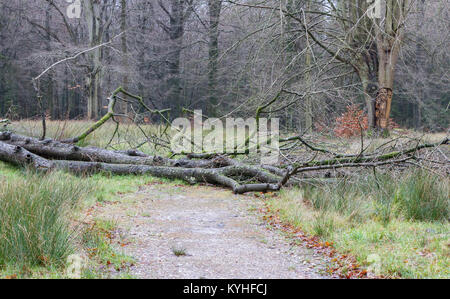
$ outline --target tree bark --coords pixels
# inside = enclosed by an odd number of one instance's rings
[[[174,115],[180,115],[183,105],[181,98],[181,93],[182,89],[181,85],[180,62],[183,42],[183,38],[185,31],[185,21],[188,15],[186,8],[186,0],[170,0],[170,11],[169,13],[160,1],[160,4],[169,16],[169,26],[162,25],[163,27],[169,35],[170,43],[170,47],[168,48],[167,63],[168,73],[166,82],[168,91],[167,96],[170,106],[174,112]]]
[[[88,73],[86,77],[87,97],[88,102],[87,105],[87,119],[97,119],[99,115],[100,105],[99,93],[102,67],[101,60],[101,48],[97,48],[87,54],[89,58],[89,62]],[[90,47],[94,47],[102,43],[102,39],[100,29],[100,2],[93,0],[83,0],[85,18],[88,28],[88,32]]]
[[[378,72],[378,80],[379,90],[376,101],[376,125],[382,129],[388,130],[392,101],[395,71],[395,67],[398,59],[403,38],[403,27],[409,7],[409,0],[397,0],[395,1],[386,1],[386,5],[385,16],[382,21],[378,21],[378,26],[375,27],[379,63]]]
[[[51,162],[39,156],[34,154],[19,146],[10,145],[0,141],[0,160],[2,161],[11,163],[15,165],[22,166],[29,166],[37,170],[49,170],[54,166]]]
[[[209,49],[208,72],[208,93],[209,97],[208,104],[208,113],[211,118],[217,116],[217,106],[218,102],[217,87],[218,65],[219,47],[218,43],[219,41],[219,24],[222,6],[222,0],[208,0],[209,12]]]
[[[121,0],[121,32],[123,33],[121,37],[122,57],[123,77],[122,79],[123,85],[122,85],[125,90],[128,90],[129,80],[128,74],[129,70],[128,65],[128,57],[127,34],[126,32],[127,28],[127,0]],[[119,113],[121,114],[128,115],[128,104],[124,101],[120,101]],[[122,122],[127,122],[129,121],[127,117],[120,117],[119,115],[118,120]]]
[[[375,100],[378,88],[378,84],[377,83],[376,78],[377,77],[373,78],[373,73],[371,73],[368,65],[364,63],[360,63],[358,69],[358,73],[362,86],[364,100],[365,100],[368,117],[368,122],[369,128],[376,128],[376,119]]]
[[[73,160],[91,162],[99,162],[121,164],[148,165],[168,165],[173,164],[171,160],[158,157],[148,156],[144,157],[140,156],[134,156],[121,152],[117,152],[99,148],[89,147],[81,147],[49,139],[42,141],[34,138],[18,135],[8,132],[2,132],[0,135],[0,140],[11,145],[23,147],[25,149],[38,155],[46,158],[62,160]]]
[[[305,62],[305,66],[307,70],[305,74],[306,84],[307,84],[308,92],[312,89],[311,71],[312,67],[312,55],[311,50],[312,52],[311,46],[307,38],[306,45]],[[305,101],[306,105],[305,118],[305,128],[310,135],[313,131],[313,116],[312,99],[311,95],[307,95]],[[309,11],[311,7],[311,3],[310,0],[307,0],[305,9]],[[305,14],[306,22],[309,23],[309,14],[307,17]]]
[[[53,169],[58,169],[80,175],[87,175],[104,172],[118,175],[133,174],[137,175],[148,174],[157,177],[162,177],[172,179],[179,179],[192,184],[204,182],[227,187],[237,194],[242,194],[248,192],[257,192],[278,191],[282,186],[277,182],[272,183],[250,184],[242,185],[228,176],[237,175],[245,175],[245,169],[241,169],[240,166],[231,166],[220,168],[207,169],[199,168],[185,168],[161,166],[152,166],[140,164],[121,164],[92,162],[69,160],[48,160],[28,151],[20,146],[16,146],[0,141],[0,160],[21,166],[27,165],[36,170],[42,171],[47,171]],[[41,144],[41,150],[37,147],[28,145],[35,142],[25,143],[24,144],[36,151],[48,153],[48,145]],[[8,140],[3,133],[1,140]],[[70,154],[66,156],[72,158],[76,158]],[[262,177],[256,177],[256,179],[262,179]],[[59,151],[61,157],[63,152]],[[252,170],[249,174],[253,175]],[[51,146],[56,148],[56,145]],[[81,158],[86,158],[82,155]]]

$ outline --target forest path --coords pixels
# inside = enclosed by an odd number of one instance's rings
[[[136,264],[130,268],[130,274],[138,278],[191,279],[251,279],[323,278],[324,259],[312,250],[298,245],[292,245],[278,230],[268,228],[261,218],[258,211],[264,204],[261,200],[252,196],[236,196],[229,191],[218,188],[201,186],[177,186],[161,184],[155,184],[141,187],[138,193],[123,195],[120,202],[106,204],[97,208],[94,216],[115,221],[118,227],[115,238],[121,238],[126,245],[118,249],[135,258]],[[176,252],[181,253],[186,252],[185,256],[176,256]]]

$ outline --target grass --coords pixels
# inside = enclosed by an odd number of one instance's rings
[[[353,254],[360,264],[371,268],[374,272],[390,277],[419,278],[450,278],[449,225],[449,178],[444,179],[422,172],[416,172],[408,175],[391,174],[374,176],[370,174],[364,179],[356,181],[344,180],[332,185],[288,189],[284,189],[279,196],[270,201],[273,210],[279,210],[282,218],[309,233],[333,243],[340,252]],[[168,181],[145,176],[111,176],[107,174],[99,174],[86,178],[60,173],[44,176],[31,173],[0,162],[0,214],[2,221],[0,228],[0,277],[19,278],[64,278],[67,265],[65,261],[69,255],[74,253],[87,254],[89,262],[82,274],[83,278],[112,277],[108,269],[121,272],[113,277],[130,278],[125,268],[133,262],[130,258],[113,249],[111,235],[115,229],[115,223],[98,219],[86,227],[74,226],[79,211],[86,209],[94,204],[119,200],[121,194],[137,191],[140,186],[155,182]],[[48,137],[62,139],[73,137],[84,131],[91,123],[82,121],[58,122],[48,121]],[[133,125],[122,125],[119,132],[120,138],[113,139],[115,149],[126,149],[138,145],[142,140],[142,133]],[[102,147],[107,145],[115,126],[108,122],[86,139],[83,144]],[[324,142],[333,149],[350,153],[360,152],[360,140],[346,141],[327,138]],[[40,121],[23,121],[10,127],[17,133],[38,137],[40,133]],[[146,153],[164,155],[164,151],[146,145],[139,149]],[[442,134],[424,135],[424,140],[434,142],[443,138]],[[369,147],[374,149],[388,139],[373,139]],[[143,129],[149,134],[158,130],[158,126],[144,125]],[[172,252],[179,257],[186,254],[185,249],[172,248]]]
[[[449,181],[423,171],[421,171],[407,176],[397,190],[393,200],[393,205],[398,205],[404,212],[404,217],[411,220],[430,221],[435,221],[448,220],[450,216],[449,205]]]
[[[0,267],[9,267],[13,265],[22,268],[44,267],[48,265],[57,268],[64,266],[67,256],[74,251],[72,241],[74,237],[74,230],[70,228],[69,215],[81,200],[85,197],[91,188],[89,183],[76,180],[71,180],[63,173],[54,173],[44,177],[29,171],[24,173],[25,177],[13,180],[1,179],[0,192],[0,218],[2,222],[0,226]]]
[[[156,182],[168,182],[168,180],[156,178],[146,175],[139,176],[133,175],[120,175],[116,176],[105,174],[97,174],[89,177],[89,181],[93,183],[96,187],[94,192],[91,196],[88,204],[92,203],[92,199],[96,202],[111,202],[116,201],[120,199],[120,195],[130,193],[137,192],[140,186],[150,184]]]
[[[134,278],[128,274],[127,268],[134,263],[132,258],[121,253],[113,244],[111,237],[116,227],[115,223],[97,218],[88,225],[80,225],[78,220],[83,217],[81,212],[94,205],[120,200],[122,194],[137,192],[140,186],[153,183],[165,183],[172,185],[182,183],[146,176],[127,175],[123,176],[113,176],[106,174],[99,174],[88,177],[81,177],[61,172],[57,172],[47,175],[38,174],[0,162],[0,216],[2,220],[0,227],[0,278],[67,278],[67,256],[74,254],[88,257],[86,266],[83,270],[81,278]]]
[[[142,176],[127,175],[121,176],[113,176],[106,173],[85,177],[80,177],[60,172],[47,175],[40,175],[0,162],[0,216],[5,220],[0,227],[0,277],[13,278],[66,278],[67,260],[68,256],[74,254],[88,257],[88,262],[82,274],[81,278],[110,278],[112,270],[120,273],[112,276],[116,278],[130,278],[125,268],[133,262],[131,258],[115,250],[110,237],[114,228],[114,224],[98,218],[87,227],[77,224],[81,212],[98,203],[112,202],[120,199],[122,194],[137,192],[140,186],[156,182],[161,183],[179,184],[182,182],[155,178],[146,175]],[[49,138],[63,139],[76,136],[90,126],[90,122],[81,121],[59,122],[49,121],[47,125]],[[127,149],[140,143],[143,135],[134,125],[122,125],[119,131],[120,137],[112,141],[116,149]],[[115,127],[112,123],[107,123],[87,138],[82,145],[87,145],[103,147],[107,145]],[[11,125],[10,129],[20,134],[39,137],[41,133],[40,123],[35,121],[22,121]],[[158,130],[158,126],[145,125],[141,126],[149,134]],[[145,146],[139,150],[155,155],[156,149]]]
[[[113,278],[131,278],[127,273],[126,268],[132,264],[132,259],[113,248],[110,237],[115,227],[114,223],[97,219],[88,226],[80,225],[77,220],[82,211],[97,203],[119,200],[119,194],[137,191],[140,186],[160,180],[147,176],[120,176],[96,175],[88,178],[75,176],[60,172],[43,175],[20,169],[0,161],[0,216],[2,220],[0,227],[0,278],[66,278],[67,262],[68,255],[77,254],[89,257],[88,262],[82,273],[82,278],[110,278],[112,269],[117,272]]]
[[[82,278],[133,278],[127,273],[127,269],[135,262],[133,258],[117,251],[111,245],[113,237],[112,234],[116,228],[116,224],[110,220],[95,219],[90,225],[84,228],[82,235],[81,242],[88,255],[89,259],[88,267],[85,268],[82,274]],[[110,271],[102,271],[102,269],[106,269]]]
[[[186,256],[187,254],[186,249],[182,247],[175,247],[175,246],[171,248],[173,254],[178,257]]]
[[[309,233],[320,237],[323,241],[332,242],[339,252],[353,255],[362,266],[370,267],[376,274],[388,277],[415,278],[450,278],[450,240],[449,236],[450,198],[450,182],[448,178],[442,178],[423,171],[418,171],[401,176],[390,174],[380,175],[376,178],[369,176],[356,182],[344,180],[333,185],[289,189],[283,190],[278,198],[272,199],[269,203],[273,211],[278,209],[282,219]],[[379,260],[374,268],[374,263],[369,261],[375,257]]]

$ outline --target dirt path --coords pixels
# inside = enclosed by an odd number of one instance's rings
[[[323,278],[321,274],[324,267],[323,259],[311,250],[298,246],[292,246],[278,231],[268,229],[257,214],[258,209],[262,204],[259,199],[248,196],[234,196],[228,191],[211,187],[193,187],[183,186],[151,185],[142,188],[138,193],[123,196],[121,203],[103,205],[95,212],[96,216],[105,219],[112,219],[118,223],[118,233],[131,243],[120,249],[136,259],[136,265],[130,269],[131,274],[139,278],[177,278],[196,279],[201,278],[220,279],[293,278]],[[184,256],[176,256],[174,252],[187,254]]]

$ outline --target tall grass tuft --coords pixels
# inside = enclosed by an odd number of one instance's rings
[[[403,176],[398,176],[389,173],[375,176],[361,177],[358,181],[343,180],[334,184],[317,187],[305,187],[305,198],[316,211],[333,212],[345,217],[354,222],[363,222],[370,219],[376,219],[386,225],[393,219],[398,218],[421,221],[447,221],[450,216],[450,193],[449,180],[422,170],[418,170]]]
[[[411,220],[426,221],[439,221],[448,220],[450,215],[450,189],[448,180],[436,176],[421,170],[412,173],[403,178],[395,196],[395,200],[400,206],[406,218]]]
[[[331,235],[334,231],[335,230],[335,226],[333,217],[327,217],[326,212],[322,211],[321,211],[319,215],[314,219],[312,227],[315,235],[321,237],[327,237]]]
[[[74,230],[69,223],[69,214],[80,200],[84,196],[89,192],[89,186],[84,182],[68,175],[60,173],[55,173],[44,176],[27,171],[22,179],[9,180],[3,179],[0,183],[0,267],[11,265],[32,267],[37,266],[62,266],[66,258],[73,250],[71,241],[74,237]]]

